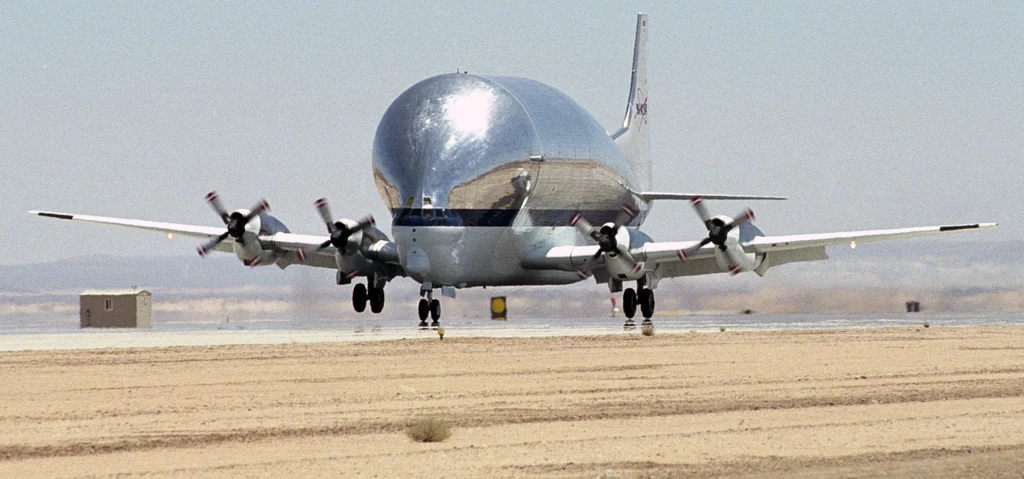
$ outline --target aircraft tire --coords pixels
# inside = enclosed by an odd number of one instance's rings
[[[623,302],[623,312],[627,318],[631,319],[635,316],[637,305],[637,296],[635,290],[628,288],[624,291],[622,300]]]
[[[426,325],[425,321],[430,313],[430,307],[429,302],[425,299],[420,299],[418,306],[418,316],[421,321],[421,327]]]
[[[441,312],[440,302],[435,299],[431,301],[429,307],[431,317],[435,323],[440,319]]]
[[[352,292],[352,297],[353,307],[355,311],[360,313],[365,311],[368,297],[365,285],[360,283],[355,285]]]
[[[369,297],[371,310],[374,314],[378,314],[383,310],[385,302],[385,294],[383,288],[371,288],[369,291]]]
[[[654,292],[649,289],[641,289],[638,295],[638,300],[642,314],[645,319],[649,319],[653,315],[655,307]]]

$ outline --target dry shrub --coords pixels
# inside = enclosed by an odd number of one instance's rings
[[[441,442],[450,437],[451,433],[450,427],[444,420],[434,417],[419,420],[414,423],[407,429],[406,433],[408,437],[417,442]]]

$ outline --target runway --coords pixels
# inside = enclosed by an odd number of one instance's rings
[[[80,329],[74,326],[39,328],[25,327],[0,330],[0,351],[59,350],[196,346],[295,344],[432,339],[439,338],[435,330],[418,330],[416,321],[380,321],[368,316],[361,320],[300,320],[252,321],[229,323],[156,323],[151,330]],[[953,314],[945,313],[899,314],[811,315],[760,315],[754,314],[724,315],[720,314],[655,317],[656,333],[717,332],[722,328],[733,331],[815,330],[921,326],[927,322],[931,326],[1024,325],[1024,313]],[[505,321],[492,321],[488,319],[446,319],[443,324],[447,338],[521,338],[634,335],[640,334],[639,328],[629,331],[623,329],[623,317],[561,319],[515,318]]]
[[[117,338],[117,349],[0,351],[0,477],[153,476],[157,477],[320,476],[359,477],[783,477],[1019,477],[1024,457],[1024,326],[947,325],[816,329],[665,331],[650,337],[608,329],[607,334],[546,337],[460,337],[458,333],[439,342],[434,332],[412,332],[423,340],[398,339],[361,342],[344,338],[372,337],[373,331],[154,331],[61,333],[78,347],[99,338]],[[287,344],[125,348],[139,337],[166,338],[169,346],[188,336],[296,342]],[[442,443],[418,444],[405,437],[405,427],[423,417],[440,417],[453,425],[452,437]],[[1,335],[4,342],[24,333]]]

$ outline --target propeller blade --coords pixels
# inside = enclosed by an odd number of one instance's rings
[[[677,251],[676,255],[678,259],[682,262],[684,262],[690,257],[703,247],[712,242],[710,238],[705,238],[697,244],[689,248]]]
[[[219,198],[219,196],[216,191],[211,191],[204,197],[208,203],[212,208],[220,217],[225,224],[227,224],[229,220],[229,216]]]
[[[694,209],[704,224],[705,224],[706,228],[710,229],[710,225],[711,217],[701,197],[696,197],[691,200],[691,204]]]
[[[261,198],[251,210],[244,218],[244,222],[246,223],[253,218],[257,216],[265,211],[269,210],[269,204],[265,200]]]
[[[734,217],[732,222],[730,228],[754,221],[755,218],[752,210],[748,208],[738,216]]]
[[[357,222],[356,226],[351,229],[349,233],[354,233],[362,230],[366,228],[371,226],[375,226],[375,220],[372,215],[368,215]]]
[[[197,249],[198,254],[202,257],[204,257],[211,251],[220,243],[224,240],[229,236],[229,232],[225,232],[216,238],[205,243],[199,246]]]
[[[296,251],[296,254],[301,262],[305,262],[307,258],[317,253],[326,247],[331,245],[331,240],[328,240],[316,247],[308,247],[302,248]]]
[[[623,204],[618,214],[614,223],[618,227],[627,224],[633,220],[639,212],[636,208],[628,204]]]
[[[314,204],[317,210],[327,227],[329,233],[333,233],[335,229],[334,218],[332,215],[326,198],[320,198],[315,201]]]
[[[582,217],[581,212],[575,212],[570,219],[569,224],[586,236],[589,236],[595,240],[599,240],[599,235],[598,233],[589,221]]]
[[[740,273],[741,271],[739,263],[735,262],[733,259],[733,257],[728,249],[722,246],[722,252],[725,258],[725,260],[729,268],[730,275],[734,276]]]

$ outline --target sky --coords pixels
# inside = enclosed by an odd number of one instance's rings
[[[455,71],[528,77],[552,85],[576,100],[611,132],[621,120],[627,97],[637,11],[650,13],[649,107],[655,191],[787,195],[786,202],[713,202],[712,212],[731,215],[750,205],[767,234],[791,234],[973,222],[1000,222],[999,230],[959,236],[958,240],[1000,241],[1024,237],[1019,211],[1024,196],[1024,2],[500,2],[315,2],[299,4],[248,2],[9,2],[0,5],[0,264],[22,264],[98,254],[125,256],[193,255],[198,241],[112,227],[59,221],[28,215],[34,209],[217,226],[219,221],[202,197],[217,189],[229,209],[250,207],[260,196],[268,199],[273,213],[294,232],[320,234],[323,229],[312,202],[325,195],[338,216],[357,218],[371,212],[387,232],[389,215],[372,182],[370,154],[376,125],[394,97],[423,78]],[[704,230],[685,202],[658,203],[642,228],[658,240],[697,240]]]

